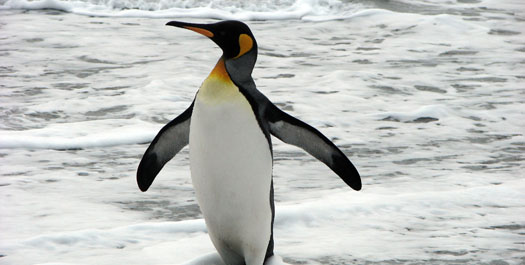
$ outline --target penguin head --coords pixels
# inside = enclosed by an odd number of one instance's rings
[[[188,29],[201,34],[209,38],[217,44],[223,51],[223,58],[226,60],[235,60],[243,57],[250,56],[256,58],[257,52],[257,44],[253,35],[247,25],[239,21],[230,20],[209,24],[201,24],[172,21],[167,23],[166,25]]]

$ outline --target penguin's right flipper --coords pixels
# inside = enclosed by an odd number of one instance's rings
[[[355,190],[360,190],[362,186],[361,180],[358,171],[342,151],[332,142],[318,130],[286,113],[281,110],[270,102],[265,112],[269,125],[270,133],[284,142],[301,148],[325,164],[331,169],[349,186]]]
[[[157,175],[166,163],[170,160],[184,147],[189,144],[189,133],[190,123],[193,107],[193,103],[185,111],[162,128],[156,136],[144,154],[137,170],[137,182],[141,191],[146,191],[150,186]]]

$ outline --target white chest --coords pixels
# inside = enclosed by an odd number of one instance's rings
[[[246,248],[265,248],[269,240],[271,225],[270,193],[272,169],[272,158],[268,142],[259,125],[248,101],[238,90],[236,86],[206,80],[201,88],[195,100],[190,126],[190,165],[193,183],[198,201],[206,221],[210,235],[216,246],[217,242],[227,241],[230,246],[241,251]],[[262,244],[262,246],[247,246],[247,244]]]

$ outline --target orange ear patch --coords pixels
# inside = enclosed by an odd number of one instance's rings
[[[253,40],[249,35],[245,34],[241,34],[239,37],[239,44],[240,50],[239,54],[235,57],[233,58],[235,59],[239,58],[241,56],[252,49],[253,45]]]
[[[212,38],[214,35],[211,31],[204,29],[196,27],[186,26],[183,27],[185,28],[201,34],[207,37]]]

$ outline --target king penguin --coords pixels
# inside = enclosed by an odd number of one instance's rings
[[[301,148],[328,166],[349,186],[355,190],[360,190],[362,185],[359,173],[351,162],[336,145],[316,129],[282,111],[258,90],[251,75],[257,58],[257,43],[247,24],[237,21],[226,21],[210,24],[200,24],[171,21],[167,25],[188,29],[208,37],[222,49],[223,53],[208,77],[204,80],[191,105],[181,114],[161,129],[144,154],[137,171],[137,180],[139,188],[144,192],[148,189],[163,166],[185,146],[189,145],[191,176],[199,206],[203,215],[212,242],[225,264],[232,265],[262,265],[273,253],[274,194],[272,177],[273,157],[271,135],[287,143]]]

